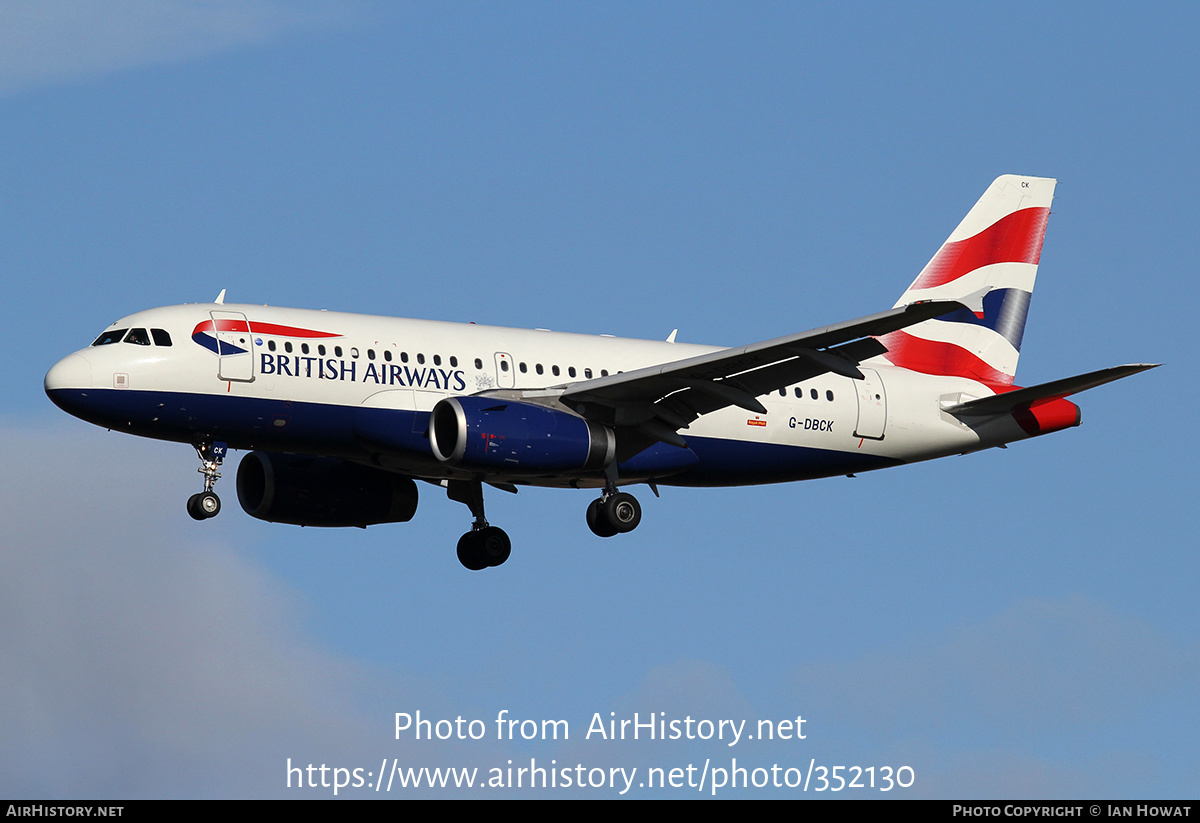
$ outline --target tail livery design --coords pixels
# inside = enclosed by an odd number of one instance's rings
[[[888,349],[885,358],[894,365],[922,373],[963,377],[976,380],[996,390],[1013,385],[1027,312],[1034,285],[1056,180],[1006,175],[995,180],[897,302],[896,307],[929,300],[954,300],[966,308],[878,337]]]

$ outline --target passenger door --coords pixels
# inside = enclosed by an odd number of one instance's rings
[[[218,347],[218,377],[222,380],[229,381],[250,382],[254,380],[254,363],[253,342],[249,325],[246,316],[240,312],[224,311],[211,311],[211,315]]]

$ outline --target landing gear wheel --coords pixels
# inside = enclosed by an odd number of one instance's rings
[[[486,560],[488,566],[495,567],[504,563],[509,557],[511,553],[511,542],[508,536],[501,528],[490,526],[479,531],[479,543],[481,556]]]
[[[211,491],[207,491],[190,496],[187,505],[187,511],[192,518],[199,521],[215,517],[221,509],[221,503],[219,497]]]
[[[586,516],[587,525],[594,534],[602,538],[611,537],[617,534],[617,530],[609,523],[603,513],[603,506],[601,498],[597,498],[590,503],[587,509]]]
[[[630,494],[619,492],[610,496],[600,504],[604,521],[617,533],[624,533],[631,532],[639,525],[641,518],[641,508],[636,498]]]
[[[461,480],[450,480],[446,484],[448,498],[466,504],[474,517],[472,529],[460,538],[457,548],[457,555],[461,564],[469,570],[478,571],[488,567],[500,566],[509,558],[511,551],[511,542],[507,534],[501,529],[488,524],[484,511],[482,484],[480,480],[467,481]]]
[[[457,555],[460,562],[467,570],[478,571],[487,568],[488,564],[482,553],[479,538],[479,532],[474,531],[463,534],[457,544]]]
[[[198,470],[204,477],[204,491],[190,497],[187,503],[187,511],[192,518],[199,521],[215,517],[221,509],[220,499],[213,491],[213,486],[220,477],[219,469],[227,452],[227,444],[218,441],[204,440],[193,444],[202,465]]]
[[[469,570],[476,571],[503,564],[511,554],[511,542],[507,534],[498,527],[488,526],[465,534],[459,539],[457,553],[460,563]]]

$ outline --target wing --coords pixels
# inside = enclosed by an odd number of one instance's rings
[[[874,337],[964,308],[954,301],[925,301],[839,324],[739,347],[569,385],[558,400],[587,419],[615,428],[618,435],[618,460],[624,460],[658,441],[685,448],[687,444],[678,433],[700,416],[733,405],[761,414],[767,411],[756,397],[828,372],[863,379],[857,363],[888,351]]]

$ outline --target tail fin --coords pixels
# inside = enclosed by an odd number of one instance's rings
[[[894,365],[924,373],[967,377],[994,386],[1010,386],[1014,381],[1028,307],[1034,286],[1050,206],[1056,183],[1054,179],[1005,175],[995,180],[895,305],[899,307],[923,300],[956,300],[968,308],[879,337],[888,350],[884,357]]]

